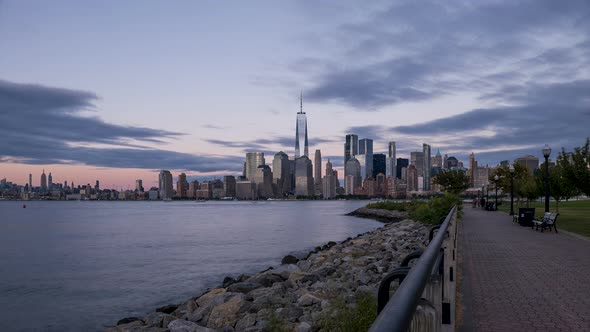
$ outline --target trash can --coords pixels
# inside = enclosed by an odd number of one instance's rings
[[[521,226],[532,227],[534,218],[535,216],[535,208],[519,208],[518,217],[518,222]]]

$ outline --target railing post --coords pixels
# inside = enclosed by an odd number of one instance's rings
[[[443,244],[444,253],[443,257],[444,273],[443,271],[442,308],[442,331],[455,331],[455,307],[456,273],[456,249],[457,221],[458,223],[457,213],[454,213],[451,219],[451,222],[448,228],[448,236],[444,239]]]

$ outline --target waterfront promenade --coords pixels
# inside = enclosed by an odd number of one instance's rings
[[[463,220],[460,226],[461,239],[462,282],[459,293],[462,297],[462,323],[457,331],[590,331],[590,242],[561,232],[538,232],[512,222],[512,217],[502,212],[490,212],[465,206]]]

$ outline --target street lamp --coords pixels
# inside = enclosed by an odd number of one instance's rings
[[[494,176],[495,184],[495,210],[497,210],[498,200],[498,186],[499,176],[497,174]]]
[[[542,151],[545,158],[545,213],[549,212],[549,168],[548,159],[551,153],[551,148],[546,144]]]
[[[486,206],[489,206],[489,184],[486,184]]]
[[[510,165],[509,168],[511,184],[510,190],[511,200],[510,215],[514,215],[513,201],[514,191],[513,193],[514,188],[512,187],[514,187],[513,182],[514,184],[514,174],[515,170],[513,165]]]

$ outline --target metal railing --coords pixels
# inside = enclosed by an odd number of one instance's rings
[[[457,232],[456,221],[457,206],[454,206],[440,225],[433,227],[430,233],[430,242],[425,250],[411,253],[403,260],[401,266],[388,273],[380,284],[378,296],[378,310],[379,314],[369,331],[373,332],[396,331],[429,331],[454,330],[455,279],[454,274],[456,251],[456,236]],[[389,300],[390,286],[394,280],[400,280],[400,286]],[[418,259],[413,266],[409,266],[410,261]]]

